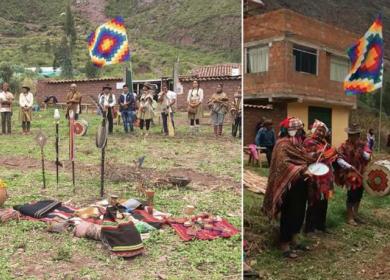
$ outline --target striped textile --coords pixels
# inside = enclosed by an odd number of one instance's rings
[[[383,57],[384,53],[382,30],[383,26],[381,16],[379,15],[364,36],[361,38],[347,51],[351,61],[351,69],[344,81],[344,88],[346,95],[366,94],[374,91],[382,87],[383,81],[384,61]]]

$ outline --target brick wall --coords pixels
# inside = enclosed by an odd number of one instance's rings
[[[49,83],[48,80],[38,80],[37,93],[36,97],[38,102],[42,102],[46,96],[50,96],[52,95],[56,96],[59,102],[65,102],[67,93],[69,89],[71,82],[55,83]],[[121,94],[122,90],[116,90],[116,82],[122,82],[122,78],[117,80],[105,81],[84,81],[76,82],[78,89],[83,97],[82,103],[92,103],[88,96],[91,95],[97,97],[104,85],[109,84],[113,89],[112,91],[117,97]],[[204,92],[204,108],[207,109],[206,101],[207,101],[215,91],[218,83],[222,82],[224,85],[224,91],[228,94],[229,98],[233,98],[234,93],[236,93],[238,88],[241,84],[241,79],[231,80],[225,79],[227,80],[215,80],[201,81],[200,85]],[[184,94],[178,96],[178,110],[186,110],[187,106],[186,102],[188,90],[192,87],[192,81],[184,81],[182,82],[184,89]]]
[[[252,16],[244,19],[244,37],[245,43],[278,37],[285,38],[281,41],[277,41],[273,42],[269,49],[269,67],[268,71],[263,73],[245,74],[244,91],[250,95],[265,95],[269,96],[273,94],[294,95],[304,98],[312,99],[318,97],[330,102],[337,103],[342,102],[352,104],[356,103],[356,98],[345,96],[342,86],[342,82],[330,81],[330,61],[331,57],[330,52],[345,53],[346,48],[354,43],[358,35],[339,28],[299,14],[290,10],[283,9],[256,16]],[[303,45],[307,44],[315,46],[318,50],[318,71],[317,75],[296,72],[293,66],[293,53],[292,55],[293,43],[289,40],[295,40]]]
[[[206,106],[207,101],[216,90],[218,84],[223,82],[223,90],[232,101],[234,95],[237,91],[238,88],[241,84],[241,78],[236,80],[217,80],[199,81],[200,86],[203,90],[204,94],[204,100],[203,105],[204,109],[207,109],[207,104]],[[188,92],[192,87],[192,81],[183,81],[182,84],[184,89],[183,94],[178,96],[178,108],[181,110],[186,110],[187,106],[187,96]]]
[[[39,80],[37,87],[37,93],[36,97],[38,102],[42,102],[44,100],[45,96],[49,96],[53,95],[57,97],[58,102],[66,102],[66,96],[69,91],[70,85],[71,83],[66,82],[62,83],[50,83],[46,80]],[[83,97],[82,103],[88,103],[93,104],[88,96],[91,95],[97,98],[98,94],[102,91],[102,87],[107,84],[108,84],[113,88],[112,92],[117,96],[122,92],[116,89],[116,82],[122,82],[122,78],[117,80],[107,81],[92,81],[76,82],[78,89]]]
[[[245,107],[244,110],[244,146],[249,144],[254,143],[255,139],[256,133],[255,129],[257,124],[261,119],[263,117],[267,119],[271,119],[273,122],[273,126],[277,135],[279,132],[278,125],[283,119],[287,117],[287,103],[275,103],[272,110],[267,110],[255,108]],[[264,103],[258,105],[268,105]]]

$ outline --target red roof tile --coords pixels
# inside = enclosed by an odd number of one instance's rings
[[[191,71],[191,75],[194,76],[201,78],[208,77],[224,77],[237,76],[241,76],[241,64],[235,63],[232,63],[228,64],[220,64],[204,66],[195,69]],[[238,69],[238,73],[233,73],[233,69]]]

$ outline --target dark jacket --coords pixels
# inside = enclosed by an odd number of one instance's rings
[[[120,112],[129,110],[131,111],[135,111],[136,109],[136,102],[133,94],[129,92],[126,95],[126,99],[125,97],[122,93],[119,98]],[[128,103],[127,106],[123,106],[123,105],[126,101]]]
[[[265,147],[272,147],[275,145],[276,139],[274,130],[272,129],[269,130],[264,127],[262,128],[260,128],[256,135],[256,139],[255,140],[256,146]]]

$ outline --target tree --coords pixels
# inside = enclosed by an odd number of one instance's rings
[[[13,69],[12,68],[9,64],[5,63],[4,63],[0,65],[0,78],[1,78],[3,82],[7,82],[8,83],[10,82],[12,77],[14,73]]]
[[[51,43],[49,39],[46,39],[44,46],[44,49],[46,53],[50,53],[52,48]]]
[[[93,61],[88,60],[85,66],[84,70],[87,78],[97,78],[99,76],[100,72],[98,68],[91,62]]]
[[[74,20],[73,15],[71,9],[70,3],[69,1],[66,10],[64,30],[67,37],[70,43],[71,48],[72,50],[75,45],[76,41],[77,38]]]
[[[65,77],[66,78],[72,78],[73,76],[73,70],[71,53],[69,44],[68,40],[66,36],[63,36],[63,37],[60,43],[56,48],[54,55],[53,67],[56,68],[61,67],[61,76]]]

